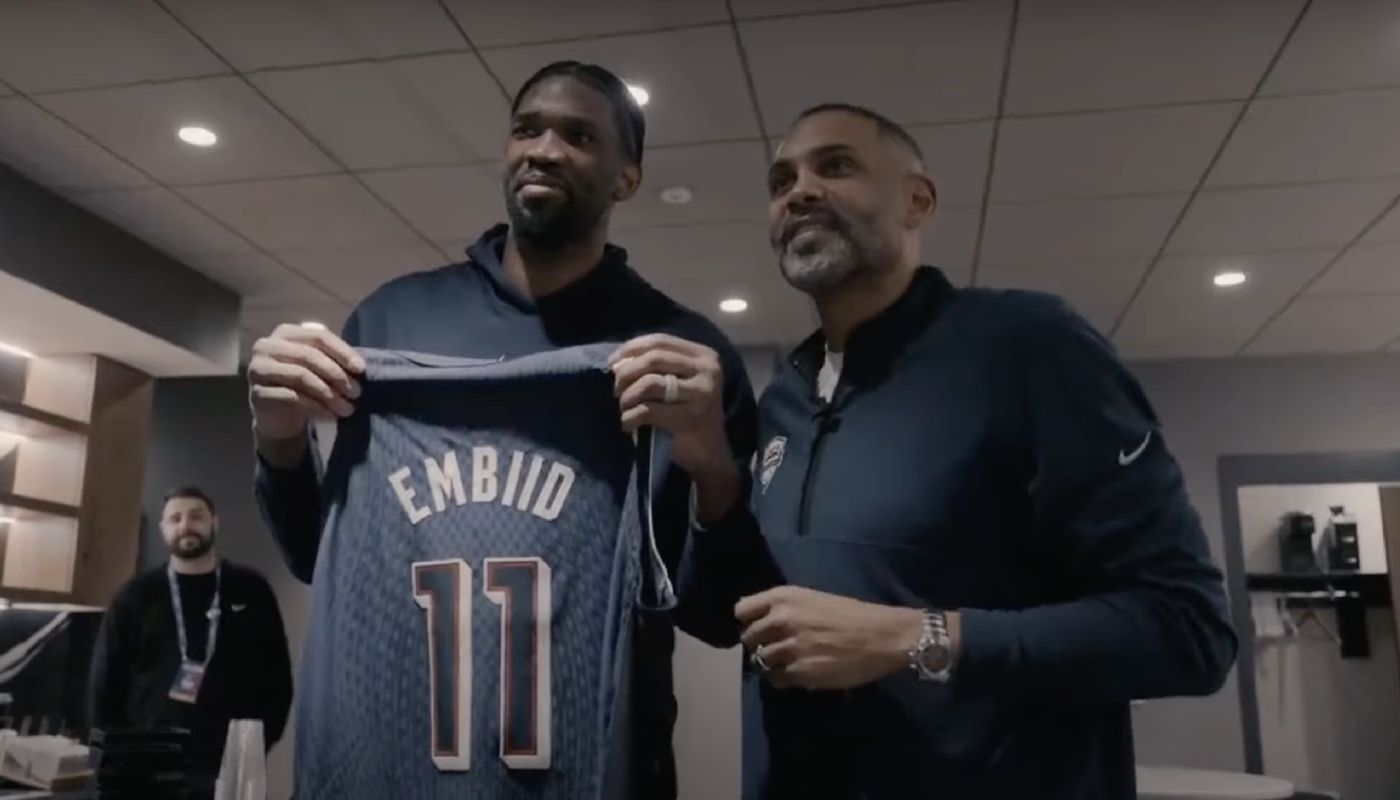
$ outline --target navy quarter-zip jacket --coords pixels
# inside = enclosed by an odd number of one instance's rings
[[[540,299],[527,297],[507,278],[501,263],[508,228],[502,224],[490,230],[468,249],[468,261],[394,279],[361,302],[344,325],[343,337],[352,345],[472,358],[512,358],[579,344],[623,341],[648,333],[667,333],[712,347],[719,353],[724,372],[726,431],[735,456],[746,461],[753,449],[755,419],[754,398],[740,356],[714,324],[657,291],[628,266],[626,251],[609,245],[600,264],[585,277]],[[673,628],[639,618],[634,640],[632,782],[638,800],[665,800],[676,795],[672,735],[677,710],[672,686]],[[255,486],[262,514],[282,550],[291,572],[305,583],[313,580],[324,519],[319,487],[321,467],[312,452],[297,469],[278,470],[259,460]],[[688,527],[690,482],[674,464],[665,474],[655,498],[655,530],[662,557],[675,574]],[[560,397],[559,414],[569,413],[568,397]],[[688,628],[685,613],[678,614],[679,626]]]
[[[924,683],[909,670],[848,692],[779,691],[750,674],[745,677],[745,797],[978,800],[1126,800],[1135,796],[1129,700],[1212,693],[1222,685],[1238,646],[1228,620],[1223,582],[1151,406],[1108,342],[1057,298],[1035,293],[954,289],[937,269],[924,267],[898,302],[855,332],[846,349],[842,377],[830,405],[817,398],[814,385],[825,347],[818,333],[781,366],[760,402],[758,451],[749,506],[692,535],[681,581],[681,593],[711,609],[704,636],[718,646],[738,641],[732,603],[741,595],[783,582],[893,606],[962,610],[962,652],[952,684]]]

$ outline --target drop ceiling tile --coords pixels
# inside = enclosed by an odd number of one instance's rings
[[[220,60],[150,0],[47,0],[43,2],[0,3],[0,77],[24,93],[32,93],[154,80],[166,80],[228,72]]]
[[[1261,99],[1252,103],[1208,180],[1210,186],[1252,185],[1298,181],[1338,180],[1400,175],[1400,88],[1325,95]]]
[[[1300,297],[1259,336],[1244,352],[1248,355],[1267,355],[1364,352],[1378,350],[1400,334],[1400,295],[1305,295]]]
[[[237,78],[214,79],[50,95],[38,98],[39,102],[164,184],[183,185],[289,176],[331,171],[337,168],[276,111]],[[195,148],[178,141],[176,131],[184,125],[202,125],[219,135],[219,143],[209,148]]]
[[[778,304],[768,304],[761,297],[742,315],[733,317],[714,312],[710,314],[730,341],[737,346],[754,346],[771,345],[787,349],[796,345],[812,334],[819,327],[809,303],[805,299],[797,298]]]
[[[473,54],[420,57],[262,73],[252,79],[282,109],[303,124],[308,132],[353,170],[432,164],[461,163],[498,159],[504,149],[508,124],[508,106],[498,87]]]
[[[146,177],[50,114],[23,99],[0,100],[0,160],[48,188],[60,192],[71,192],[146,186],[152,182]]]
[[[339,61],[385,58],[418,53],[467,48],[466,44],[433,0],[242,0],[232,3],[221,0],[164,0],[173,11],[241,71]]]
[[[109,191],[72,196],[72,201],[179,260],[185,260],[194,255],[224,252],[239,252],[249,249],[249,244],[216,220],[170,190],[158,187]]]
[[[1089,267],[1010,265],[982,264],[978,274],[978,287],[1028,290],[1049,293],[1062,298],[1099,330],[1106,333],[1111,330],[1137,285],[1147,265],[1147,258],[1116,264],[1102,264]]]
[[[1325,264],[1331,252],[1321,251],[1230,257],[1168,258],[1159,262],[1114,338],[1126,357],[1138,358],[1226,357],[1232,355]],[[1213,286],[1212,278],[1217,272],[1234,268],[1248,273],[1249,281],[1242,286],[1223,289]]]
[[[1186,192],[1195,188],[1240,109],[1240,103],[1212,104],[1033,118],[1005,119],[1000,131],[992,195],[994,201],[1024,201],[1120,194]]]
[[[1309,287],[1309,294],[1347,294],[1400,293],[1400,244],[1384,244],[1380,245],[1358,245],[1351,248],[1341,256],[1321,278]]]
[[[777,135],[784,131],[804,108],[826,102],[847,102],[870,107],[902,123],[920,124],[988,118],[995,114],[1004,62],[1011,3],[991,0],[980,2],[945,2],[886,9],[741,23],[740,30],[767,130]]]
[[[321,284],[332,289],[337,297],[356,303],[387,282],[399,276],[440,266],[447,262],[439,252],[423,243],[351,247],[321,247],[278,250],[276,255],[285,263]]]
[[[1038,204],[994,204],[989,207],[987,229],[983,242],[982,258],[986,263],[1045,265],[1079,265],[1095,263],[1116,263],[1151,256],[1160,246],[1185,200],[1185,196],[1165,195],[1161,196],[1069,201]]]
[[[320,322],[333,331],[340,332],[351,310],[347,303],[295,303],[286,305],[264,306],[244,306],[239,324],[245,333],[245,342],[270,334],[277,326],[286,323],[298,323],[308,321]]]
[[[656,33],[620,36],[488,51],[482,57],[512,94],[540,67],[555,60],[574,59],[604,65],[624,79],[650,91],[650,101],[646,109],[648,144],[672,144],[761,137],[747,92],[732,32],[726,25]]]
[[[1185,0],[1167,3],[1123,3],[1118,0],[1029,0],[1021,4],[1006,110],[1014,114],[1074,111],[1209,100],[1244,99],[1250,95],[1296,17],[1303,0]]]
[[[591,4],[584,14],[574,0],[536,0],[530,3],[503,3],[496,0],[446,0],[446,4],[477,46],[483,48],[566,39],[573,39],[698,24],[727,22],[728,16],[723,0],[615,0]]]
[[[213,218],[167,189],[152,187],[143,189],[111,191],[73,196],[74,202],[157,248],[189,267],[238,292],[246,301],[266,297],[281,297],[300,302],[328,299],[324,292],[258,251]]]
[[[1400,243],[1400,205],[1389,210],[1366,234],[1361,240],[1361,244]]]
[[[437,239],[433,242],[439,250],[447,254],[450,263],[458,263],[467,260],[467,249],[475,243],[476,239]]]
[[[991,147],[992,121],[944,125],[915,128],[909,131],[919,144],[924,156],[925,171],[935,182],[940,206],[945,208],[964,206],[979,207],[983,198]]]
[[[239,292],[246,306],[283,305],[295,303],[336,303],[341,299],[338,292],[333,294],[296,271],[287,267],[255,249],[249,247],[243,250],[194,254],[183,261],[186,265]]]
[[[755,282],[775,286],[781,284],[781,275],[768,243],[766,227],[760,224],[724,224],[642,228],[615,231],[610,240],[628,250],[630,265],[646,278],[662,286],[677,282],[718,284],[730,281]]]
[[[740,346],[765,345],[792,346],[808,336],[818,327],[815,311],[809,299],[776,278],[765,281],[730,280],[701,282],[680,280],[652,281],[656,287],[681,304],[709,317],[733,343]],[[742,297],[750,302],[749,308],[741,314],[726,314],[718,310],[718,302],[728,297]]]
[[[1265,83],[1262,93],[1267,95],[1322,91],[1400,83],[1400,50],[1396,46],[1396,31],[1400,31],[1400,6],[1390,0],[1335,0],[1331,2],[1314,2]]]
[[[950,275],[965,276],[970,270],[975,256],[976,238],[981,212],[975,208],[939,208],[921,233],[922,262],[938,267]]]
[[[749,19],[769,17],[855,10],[867,7],[891,6],[890,0],[732,0],[731,4],[738,19]]]
[[[432,240],[473,240],[488,228],[506,220],[501,168],[496,164],[457,167],[420,168],[367,173],[361,176],[377,194],[403,214],[416,229]]]
[[[1400,180],[1337,183],[1208,191],[1198,195],[1169,244],[1169,254],[1218,254],[1264,252],[1293,249],[1337,247],[1347,243],[1381,212],[1400,192]]]
[[[347,176],[327,176],[274,181],[188,188],[181,191],[187,198],[261,246],[272,251],[301,247],[328,247],[402,243],[416,240],[416,235],[364,189]]]
[[[765,181],[767,158],[761,141],[718,143],[651,150],[645,156],[643,182],[636,196],[616,206],[613,215],[613,229],[647,226],[723,222],[765,223],[767,212]],[[692,201],[684,205],[669,205],[660,199],[660,191],[673,186],[684,186],[692,190]]]

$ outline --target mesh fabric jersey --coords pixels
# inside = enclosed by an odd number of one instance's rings
[[[507,361],[480,361],[361,349],[368,365],[355,415],[341,424],[323,484],[328,510],[318,554],[297,705],[297,797],[303,800],[365,800],[445,798],[626,798],[631,631],[634,614],[668,610],[672,593],[650,534],[651,439],[623,434],[606,359],[612,348],[604,345],[565,349]]]

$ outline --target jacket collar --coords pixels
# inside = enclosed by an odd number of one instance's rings
[[[508,237],[509,225],[499,223],[486,232],[466,250],[471,264],[486,274],[500,294],[511,303],[523,310],[544,313],[549,309],[561,308],[593,298],[606,296],[607,292],[626,271],[628,255],[624,249],[610,244],[606,245],[598,265],[576,281],[550,294],[537,298],[528,297],[506,274],[503,266],[504,248]]]
[[[957,290],[939,269],[929,266],[918,267],[907,291],[890,306],[862,324],[852,333],[846,349],[842,370],[842,381],[863,386],[879,380],[915,336],[927,327]],[[814,381],[825,357],[825,337],[819,329],[792,353],[790,362],[809,382]]]

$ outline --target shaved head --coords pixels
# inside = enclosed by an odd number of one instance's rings
[[[924,175],[920,146],[901,126],[874,112],[854,105],[828,104],[811,108],[799,117],[779,147],[767,178],[770,197],[770,239],[785,278],[795,287],[819,299],[852,283],[918,263],[918,230],[931,214],[936,200],[933,183]]]
[[[835,113],[846,114],[861,118],[874,124],[880,136],[893,146],[895,151],[906,157],[909,166],[922,173],[924,159],[921,146],[902,126],[885,116],[869,108],[852,104],[836,103],[826,103],[808,108],[800,114],[793,124],[794,129],[807,118],[820,114]]]

